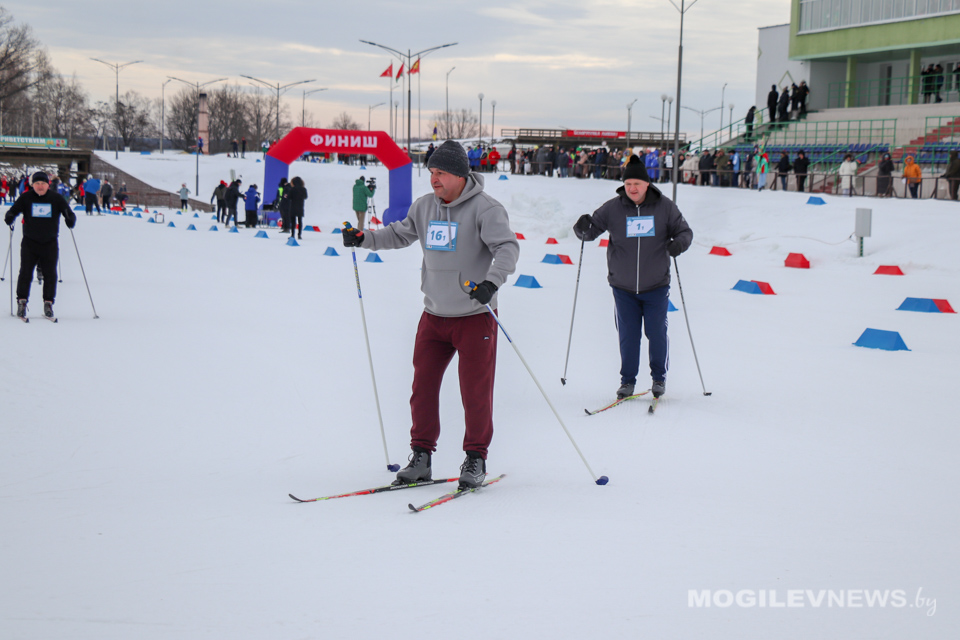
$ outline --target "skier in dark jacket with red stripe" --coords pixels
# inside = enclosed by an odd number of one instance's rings
[[[613,290],[621,356],[621,385],[617,392],[619,398],[633,396],[639,368],[641,329],[647,336],[653,395],[659,398],[664,392],[668,363],[667,315],[670,278],[670,260],[689,248],[694,235],[678,208],[651,183],[643,163],[633,155],[624,170],[624,185],[617,189],[617,197],[606,202],[591,215],[582,215],[573,228],[580,240],[591,241],[606,231],[610,234],[607,253],[608,281]]]
[[[38,265],[43,278],[44,317],[54,319],[53,306],[56,293],[57,277],[56,272],[59,253],[58,239],[60,216],[64,218],[68,227],[72,229],[76,222],[76,217],[64,197],[50,189],[48,175],[42,171],[33,175],[31,188],[23,193],[5,215],[4,220],[13,232],[15,219],[22,214],[24,218],[21,248],[21,267],[17,283],[18,317],[26,319],[27,304],[34,271]]]

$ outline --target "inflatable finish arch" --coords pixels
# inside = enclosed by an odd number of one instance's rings
[[[389,206],[382,214],[383,224],[404,219],[412,202],[412,161],[404,151],[394,143],[387,133],[379,131],[369,132],[346,130],[332,130],[297,127],[270,148],[266,155],[266,162],[263,192],[263,203],[273,203],[276,199],[280,178],[289,177],[289,165],[304,154],[310,152],[373,155],[389,169]]]

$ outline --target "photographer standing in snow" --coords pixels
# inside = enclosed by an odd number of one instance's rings
[[[617,391],[618,399],[634,395],[639,367],[641,336],[642,329],[649,342],[648,347],[653,396],[658,398],[664,393],[668,362],[667,315],[670,278],[670,258],[678,256],[691,245],[693,233],[676,205],[652,185],[643,163],[632,155],[623,172],[624,185],[617,189],[618,196],[606,202],[591,215],[583,214],[574,225],[575,236],[584,241],[592,241],[607,230],[610,234],[607,254],[608,278],[614,297],[621,358],[621,385]]]
[[[469,488],[480,486],[485,478],[487,450],[493,435],[493,396],[498,324],[485,307],[497,308],[496,293],[516,267],[520,246],[510,227],[506,209],[484,191],[484,177],[471,171],[469,158],[460,143],[448,140],[438,147],[428,163],[433,194],[422,196],[411,205],[406,218],[378,230],[345,229],[342,236],[345,247],[363,246],[371,250],[403,248],[419,240],[423,254],[421,289],[425,295],[425,308],[418,327],[413,355],[414,375],[411,403],[411,454],[409,464],[397,473],[397,482],[404,484],[432,478],[431,457],[440,434],[439,394],[444,372],[456,352],[459,356],[459,377],[465,416],[464,450],[467,456],[461,468],[460,487]],[[479,282],[472,290],[463,285],[467,280]]]
[[[60,216],[64,218],[68,227],[73,229],[77,218],[62,195],[50,190],[49,179],[46,173],[38,172],[33,175],[31,189],[24,192],[7,212],[3,219],[13,232],[15,219],[20,214],[24,215],[23,236],[21,247],[21,266],[17,284],[17,317],[26,318],[27,306],[34,270],[38,265],[43,278],[44,317],[54,319],[53,306],[55,299],[57,283],[56,271],[59,254],[58,237]]]

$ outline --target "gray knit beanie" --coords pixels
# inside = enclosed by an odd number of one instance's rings
[[[428,169],[435,168],[451,174],[455,176],[465,178],[470,172],[469,160],[465,151],[460,143],[452,140],[448,140],[438,146],[431,156],[427,164]]]

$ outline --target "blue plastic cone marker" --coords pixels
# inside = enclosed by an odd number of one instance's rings
[[[211,216],[211,220],[214,220],[219,221],[217,216],[216,215],[212,215],[214,216]]]
[[[324,253],[325,256],[339,256],[339,255],[336,250],[332,247],[327,247],[327,248]]]
[[[360,169],[361,171],[365,171],[368,169],[364,166],[361,166]]]
[[[556,264],[562,264],[562,262],[558,255],[554,254],[546,254],[544,258],[542,259],[541,263]]]
[[[902,338],[898,332],[867,328],[854,344],[856,346],[893,351],[905,350],[909,351]]]
[[[825,201],[820,197],[810,196],[805,204],[812,205],[826,205]]]
[[[190,224],[187,228],[186,230],[197,230],[194,224]]]
[[[934,301],[933,299],[917,298],[908,298],[896,309],[899,310],[934,313],[940,313],[941,311]]]
[[[74,212],[75,211],[85,211],[85,207],[82,205],[77,205],[73,207]]]
[[[338,226],[337,228],[333,228],[335,229],[330,233],[337,234],[341,234],[342,232],[342,231]]]
[[[377,253],[371,253],[366,256],[365,262],[382,263],[383,261]]]
[[[213,225],[209,230],[210,231],[218,231],[218,229],[217,225]]]
[[[147,222],[150,223],[154,223],[156,222],[154,218],[152,217],[150,217]]]
[[[167,226],[168,228],[171,227],[175,227],[175,224],[171,221]]]
[[[199,218],[199,216],[196,212],[193,217],[195,218]]]
[[[534,277],[529,275],[520,275],[517,281],[514,286],[516,286],[533,289],[542,287]]]
[[[270,227],[277,227],[277,221],[275,220],[269,220],[268,225]]]
[[[255,238],[267,238],[269,237],[267,233],[263,230],[260,230],[256,233]]]
[[[668,312],[672,312],[678,310],[672,302],[668,298]]]
[[[137,212],[135,216],[137,218],[142,219],[142,217],[141,213]]]
[[[508,180],[508,176],[502,174],[499,176],[499,180]]]
[[[292,236],[287,240],[286,245],[289,246],[300,246],[295,239]]]
[[[731,289],[753,294],[764,295],[759,285],[755,282],[743,280],[739,280],[737,284]]]
[[[238,228],[236,227],[232,227],[229,232],[232,233],[239,233]]]
[[[131,210],[132,212],[137,213],[143,212],[143,209],[139,207],[133,207]]]

